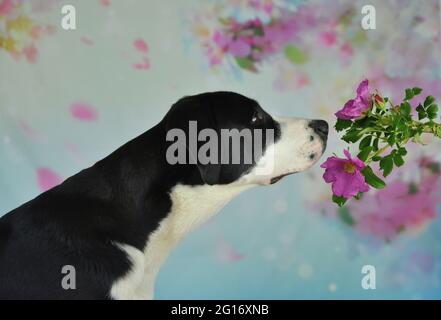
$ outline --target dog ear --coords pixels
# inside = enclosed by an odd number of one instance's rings
[[[166,131],[176,128],[183,130],[186,136],[187,161],[187,165],[196,165],[204,183],[211,185],[219,184],[221,176],[221,163],[220,150],[218,150],[218,159],[217,163],[202,164],[198,158],[198,154],[199,148],[206,142],[198,141],[198,136],[200,131],[207,128],[215,130],[218,137],[220,137],[219,130],[214,112],[211,103],[208,97],[194,96],[189,96],[181,99],[172,106],[166,117]],[[197,129],[196,136],[190,132],[189,125],[191,121],[195,121],[197,125]],[[196,149],[190,147],[193,142],[189,139],[196,139]],[[217,144],[219,148],[220,143]]]

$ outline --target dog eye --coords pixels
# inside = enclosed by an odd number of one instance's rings
[[[251,122],[252,125],[260,125],[263,121],[263,117],[259,112],[255,112],[252,117]]]

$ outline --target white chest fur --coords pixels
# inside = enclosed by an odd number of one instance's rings
[[[155,279],[162,265],[170,253],[183,237],[190,232],[203,223],[210,217],[218,211],[229,201],[241,192],[249,188],[251,185],[242,185],[234,183],[226,185],[213,185],[193,186],[177,185],[171,192],[172,207],[170,212],[160,225],[150,236],[143,252],[133,247],[123,244],[118,244],[119,247],[126,252],[132,262],[132,268],[126,275],[116,281],[112,286],[110,294],[115,299],[153,299]]]

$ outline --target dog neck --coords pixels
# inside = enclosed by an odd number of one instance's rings
[[[170,213],[161,223],[159,228],[150,236],[145,249],[145,265],[147,273],[146,276],[154,286],[156,276],[160,268],[170,253],[175,247],[186,235],[205,222],[216,213],[227,203],[241,192],[250,187],[246,185],[232,185],[215,185],[191,186],[179,185],[174,188],[170,194],[172,201],[172,208]]]
[[[113,285],[111,293],[112,297],[119,299],[153,299],[156,278],[161,267],[171,252],[182,239],[190,232],[205,222],[223,207],[227,203],[233,198],[243,191],[251,187],[250,185],[229,184],[227,185],[211,185],[190,186],[180,184],[173,188],[170,194],[172,205],[170,212],[160,223],[159,227],[150,235],[143,251],[138,250],[130,246],[120,244],[120,248],[125,251],[132,263],[131,271],[127,275],[120,279]]]

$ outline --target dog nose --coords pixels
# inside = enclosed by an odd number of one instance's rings
[[[323,120],[313,120],[309,122],[309,127],[311,127],[314,131],[316,133],[323,139],[326,139],[328,134],[329,127],[327,122]]]

